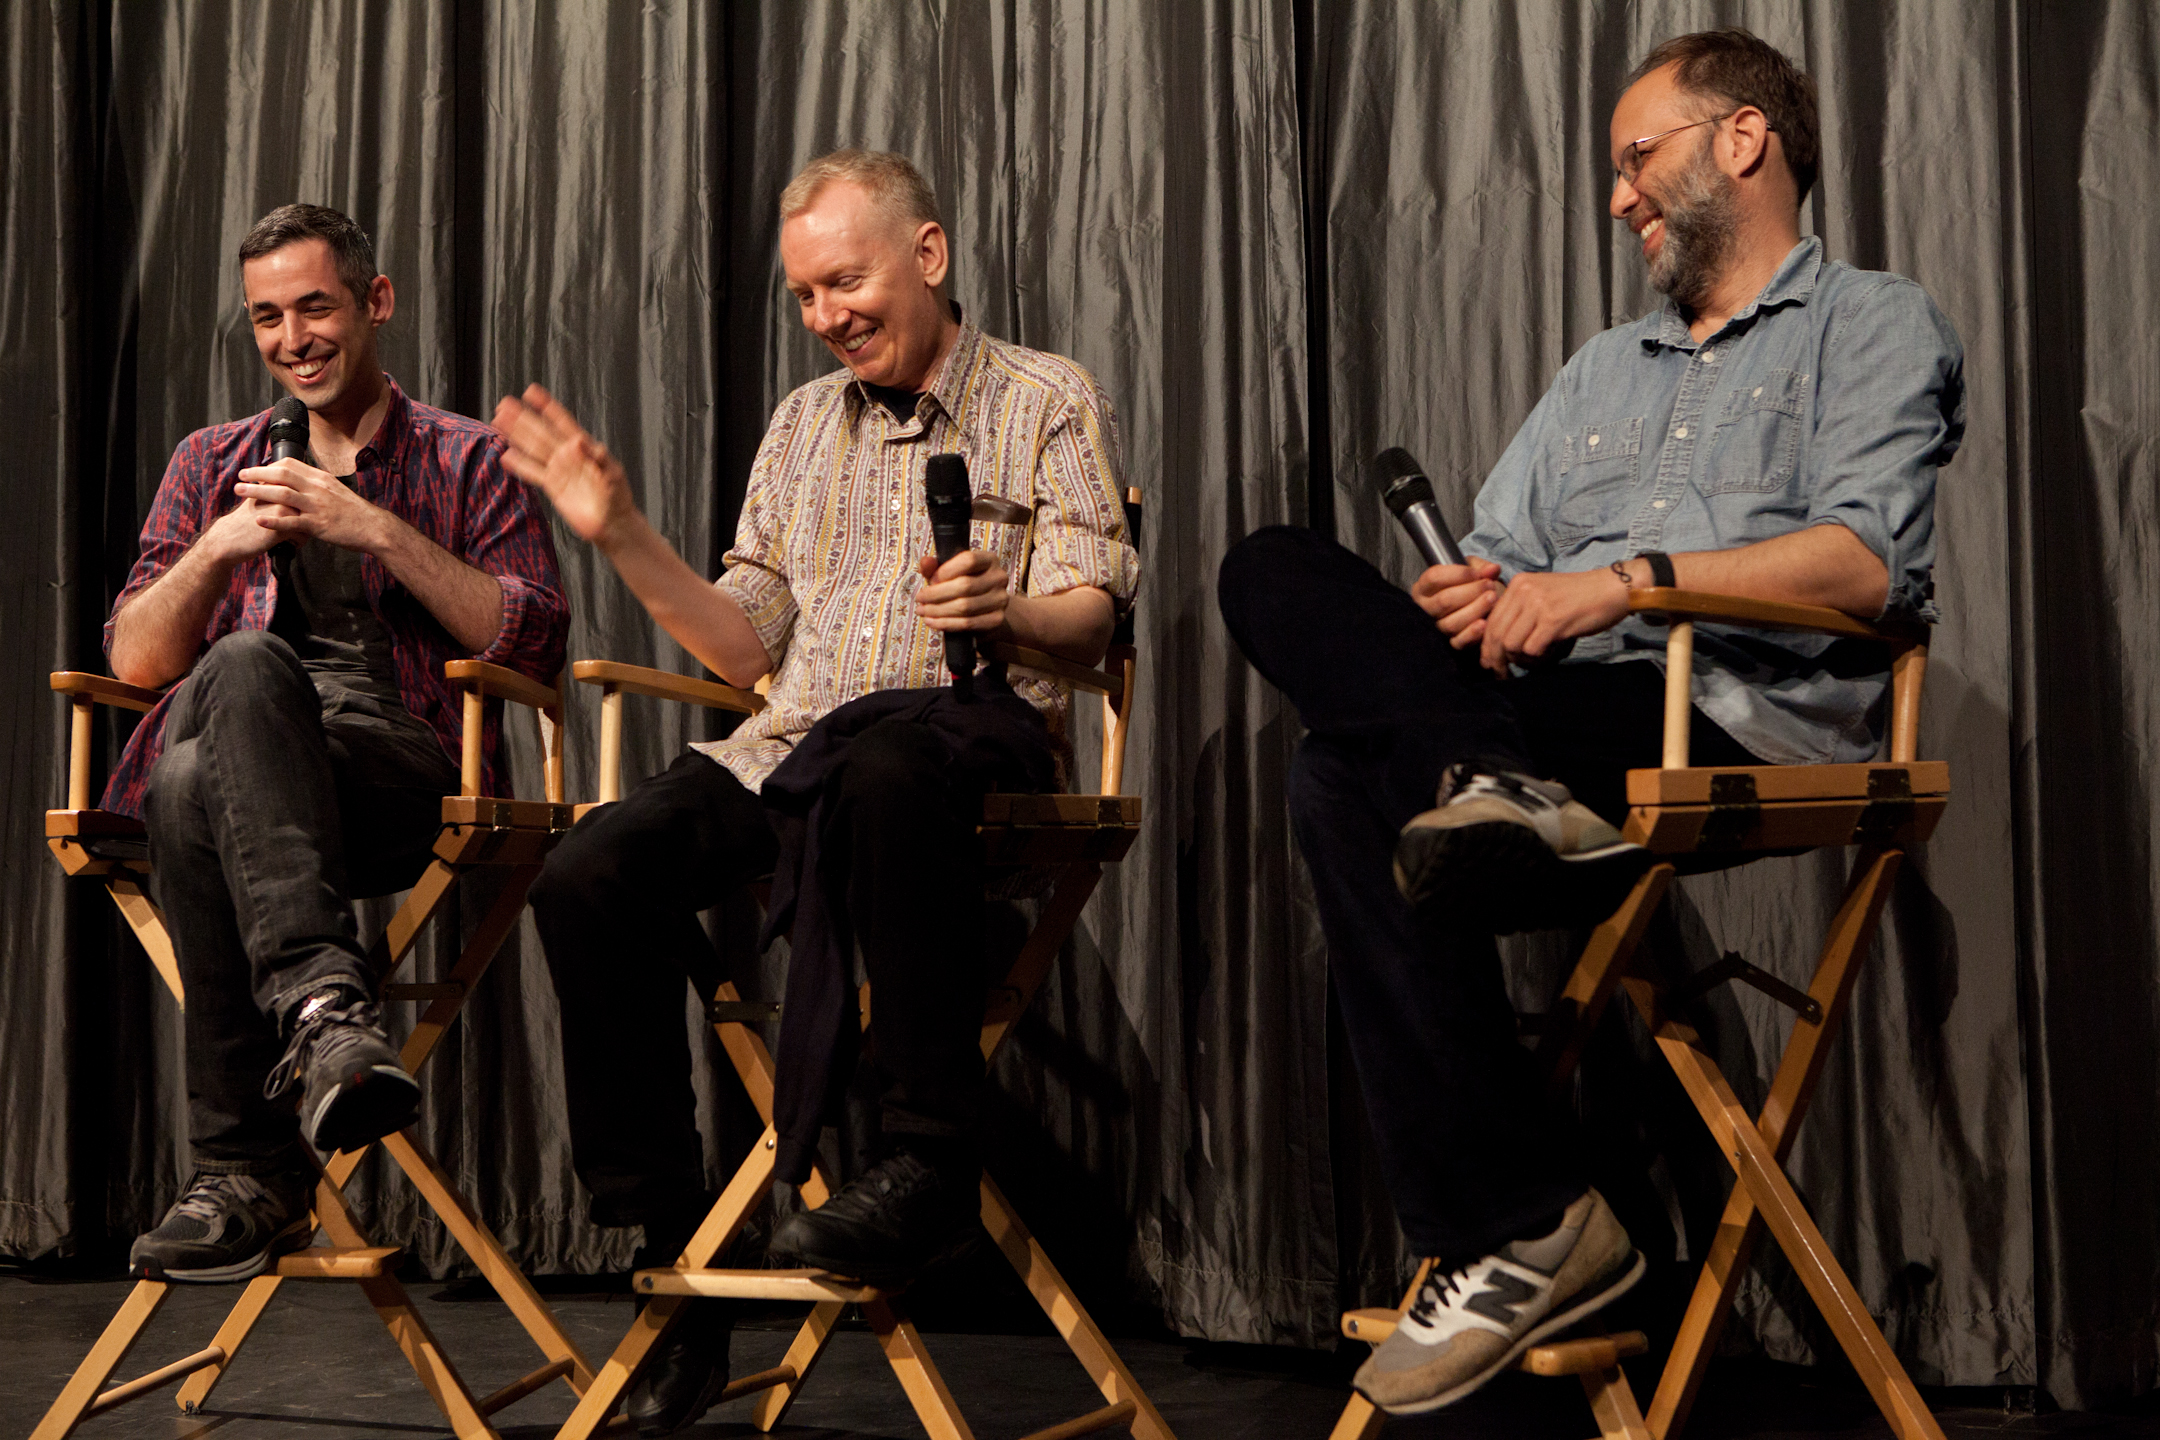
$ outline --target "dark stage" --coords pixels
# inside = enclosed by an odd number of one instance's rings
[[[192,1420],[177,1414],[168,1391],[91,1420],[78,1432],[87,1440],[178,1440],[217,1433],[221,1440],[384,1440],[449,1432],[355,1288],[333,1283],[287,1284],[207,1409]],[[1113,1334],[1120,1351],[1181,1440],[1267,1440],[1326,1436],[1340,1410],[1354,1357],[1287,1348],[1183,1341],[1156,1334]],[[984,1334],[939,1323],[926,1305],[924,1328],[932,1352],[982,1440],[1034,1432],[1101,1403],[1054,1335],[1014,1323]],[[1697,1440],[1888,1436],[1890,1431],[1851,1375],[1749,1360],[1716,1362],[1687,1433]],[[0,1407],[10,1434],[27,1433],[128,1291],[122,1280],[47,1280],[0,1277],[0,1340],[11,1360],[0,1380]],[[924,1434],[865,1327],[845,1325],[785,1423],[773,1433],[838,1440]],[[1594,1427],[1574,1381],[1509,1374],[1459,1406],[1430,1416],[1393,1421],[1382,1433],[1397,1440],[1582,1440]],[[1948,1437],[2071,1435],[2084,1440],[2160,1437],[2160,1408],[2148,1402],[2117,1414],[2035,1413],[2032,1390],[1922,1389]],[[479,1394],[530,1368],[535,1354],[503,1306],[478,1282],[443,1287],[420,1280],[410,1287],[426,1321]],[[117,1378],[131,1378],[176,1358],[212,1330],[239,1287],[179,1287]],[[542,1284],[564,1327],[595,1362],[618,1340],[633,1313],[627,1293],[577,1276]],[[504,1440],[550,1437],[571,1412],[571,1392],[557,1383],[498,1414]],[[738,1329],[731,1360],[738,1375],[776,1364],[794,1333],[794,1319],[778,1310]],[[753,1436],[747,1399],[716,1408],[688,1436]],[[1630,1370],[1638,1395],[1649,1395],[1655,1370],[1640,1360]]]

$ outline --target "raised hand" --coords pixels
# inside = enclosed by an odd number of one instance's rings
[[[528,386],[521,399],[505,396],[497,406],[491,425],[508,443],[503,464],[514,476],[546,494],[570,529],[587,542],[605,545],[637,511],[624,469],[608,450],[581,427],[570,411],[537,383]]]

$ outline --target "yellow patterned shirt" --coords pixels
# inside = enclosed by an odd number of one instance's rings
[[[777,409],[752,467],[737,533],[717,587],[741,605],[774,663],[767,707],[724,740],[696,745],[755,791],[804,733],[833,708],[876,690],[946,684],[942,637],[914,614],[917,560],[935,552],[922,491],[928,456],[945,451],[964,456],[973,493],[1007,500],[1031,512],[1025,523],[974,521],[971,544],[1001,556],[1017,592],[1039,597],[1087,584],[1106,591],[1122,613],[1135,595],[1140,571],[1122,511],[1122,465],[1112,406],[1090,374],[1071,360],[996,340],[964,322],[950,354],[909,422],[898,422],[845,368],[797,389]],[[1042,711],[1062,752],[1068,692],[1043,682],[1016,678],[1015,689]]]

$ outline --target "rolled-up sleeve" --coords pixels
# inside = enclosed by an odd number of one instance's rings
[[[1474,529],[1460,544],[1465,554],[1500,565],[1503,578],[1512,579],[1516,574],[1551,570],[1553,550],[1536,518],[1537,497],[1557,487],[1559,468],[1554,459],[1565,426],[1563,389],[1576,366],[1572,360],[1531,412],[1489,474],[1476,499]]]
[[[502,443],[492,441],[472,451],[473,474],[461,485],[462,493],[477,497],[479,502],[467,521],[461,560],[496,579],[501,590],[502,618],[496,638],[475,658],[512,669],[544,683],[553,684],[563,669],[570,613],[548,524],[534,504],[526,487],[508,476],[501,466]]]
[[[1050,427],[1038,456],[1034,532],[1026,580],[1026,594],[1049,595],[1087,585],[1106,591],[1121,614],[1131,607],[1139,586],[1140,562],[1125,519],[1122,457],[1114,412],[1106,396],[1089,379]]]
[[[784,529],[787,520],[780,467],[801,406],[799,395],[791,395],[776,415],[754,460],[734,541],[723,559],[724,570],[714,587],[735,601],[757,634],[776,672],[788,648],[799,609],[787,576]]]
[[[1965,417],[1961,343],[1950,324],[1918,284],[1892,275],[1853,300],[1825,339],[1818,426],[1807,450],[1811,501],[1807,524],[1842,524],[1883,560],[1890,580],[1884,614],[1932,619],[1933,497],[1937,470],[1954,455],[1962,439]]]
[[[202,526],[204,476],[208,467],[208,442],[201,431],[176,446],[141,531],[139,555],[103,627],[103,648],[109,660],[118,613],[176,563],[192,545]]]

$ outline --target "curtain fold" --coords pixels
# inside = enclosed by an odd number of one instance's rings
[[[1918,279],[1966,342],[1969,438],[1939,484],[1938,604],[1922,753],[1951,761],[1956,795],[1938,836],[1908,862],[1791,1165],[1796,1182],[1918,1381],[2038,1386],[2067,1406],[2148,1390],[2160,1355],[2154,786],[2160,247],[2160,22],[2141,0],[2002,0],[1864,10],[1827,1],[1398,5],[1374,0],[916,0],[903,4],[337,0],[297,8],[238,0],[0,0],[0,422],[14,440],[15,523],[0,532],[0,624],[17,662],[0,673],[0,837],[0,1255],[113,1257],[184,1181],[178,1015],[94,885],[65,883],[43,852],[37,814],[63,791],[66,753],[46,669],[102,667],[97,633],[173,444],[272,398],[237,307],[237,239],[272,204],[311,198],[358,217],[399,291],[385,362],[413,396],[484,418],[497,395],[542,380],[626,461],[647,512],[696,568],[717,567],[765,421],[786,390],[832,368],[779,284],[777,193],[804,159],[846,143],[910,153],[945,205],[956,297],[989,333],[1076,358],[1113,397],[1129,480],[1145,492],[1140,701],[1127,768],[1148,815],[997,1069],[995,1168],[1091,1304],[1218,1340],[1330,1344],[1339,1304],[1393,1299],[1406,1263],[1328,1005],[1324,948],[1281,803],[1297,721],[1226,641],[1212,597],[1220,555],[1259,524],[1316,523],[1405,581],[1414,561],[1379,508],[1365,466],[1387,444],[1421,456],[1458,528],[1487,470],[1569,352],[1652,303],[1629,238],[1607,218],[1606,118],[1635,57],[1672,32],[1742,22],[1808,65],[1823,89],[1823,178],[1802,219],[1837,259]],[[527,924],[430,1067],[422,1132],[520,1260],[538,1271],[607,1269],[627,1259],[626,1237],[593,1229],[567,1162],[552,993]],[[1580,1087],[1595,1154],[1641,1243],[1662,1259],[1700,1258],[1730,1175],[1635,1030],[1611,1025]],[[1803,981],[1845,863],[1822,854],[1685,882],[1649,959],[1673,974],[1730,950]],[[571,652],[694,671],[587,547],[557,533],[575,612]],[[1790,1017],[1745,989],[1709,1001],[1707,1031],[1745,1100],[1759,1103]],[[1748,1282],[1734,1340],[1794,1360],[1832,1348],[1788,1271],[1773,1263]],[[374,1164],[353,1187],[376,1227],[446,1274],[458,1257],[401,1180]],[[755,1130],[685,994],[716,1180]],[[657,771],[719,719],[632,701],[625,780]],[[1568,936],[1509,946],[1517,996],[1535,1010],[1572,957]],[[714,922],[747,990],[774,995],[785,956],[749,957],[743,913]],[[572,694],[569,789],[590,794],[596,706]],[[432,979],[482,912],[471,902],[416,958]],[[510,727],[517,781],[538,793],[535,737],[521,716]]]

